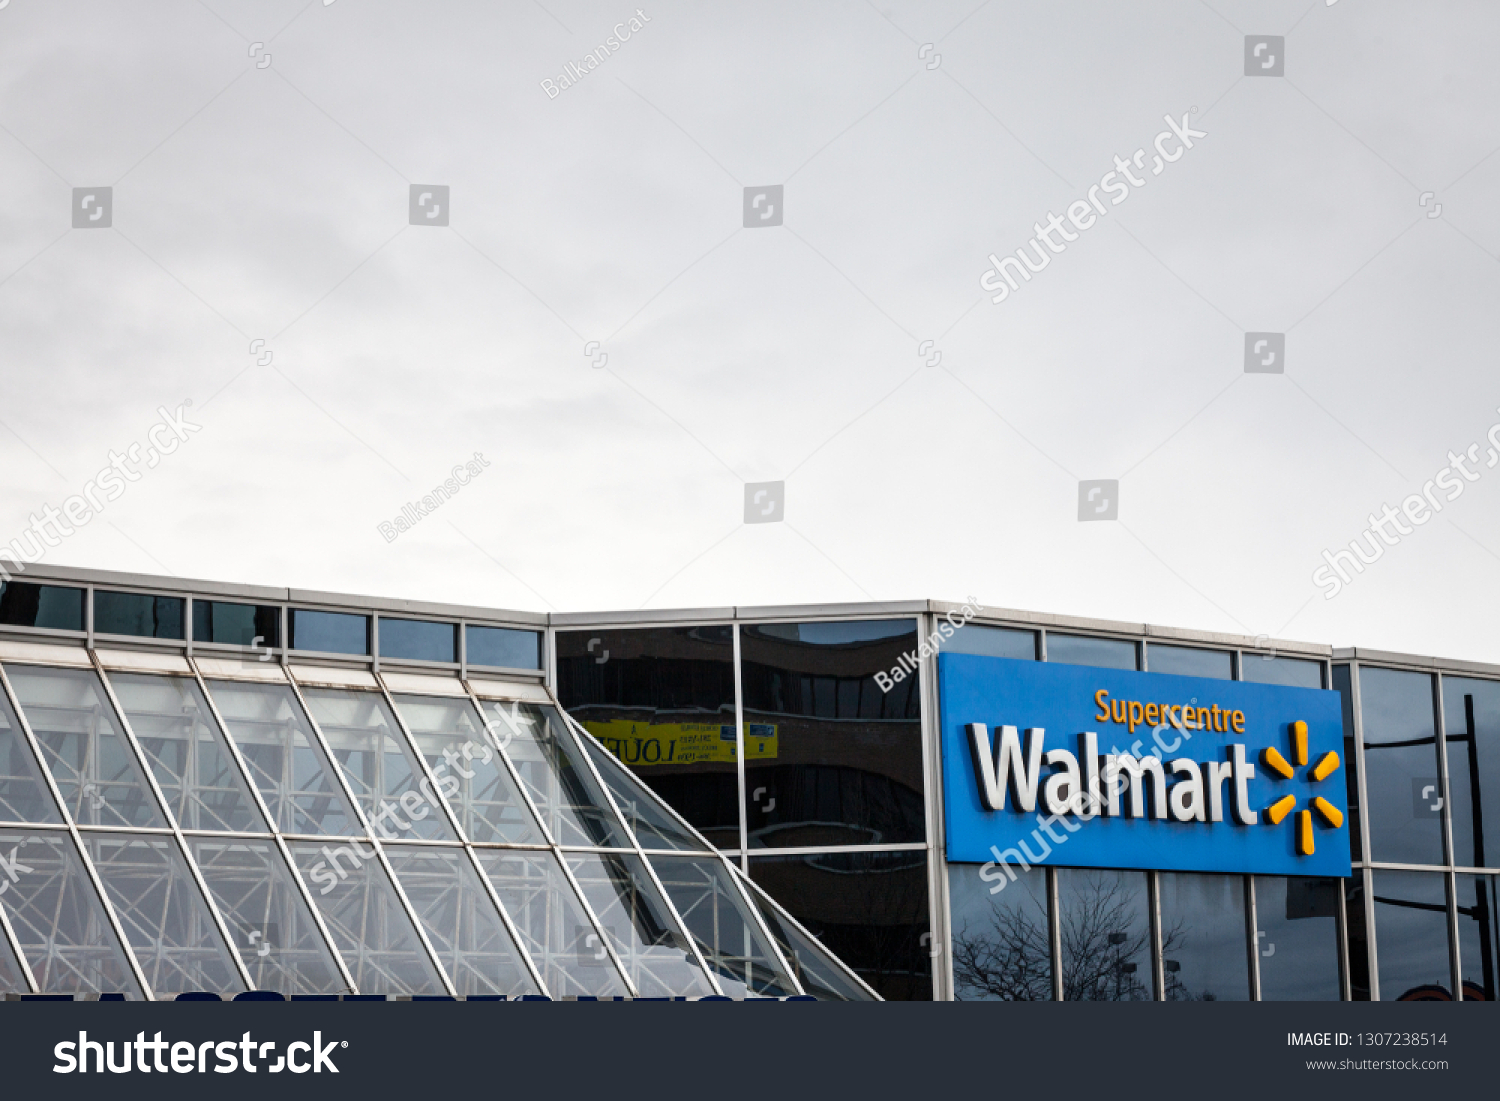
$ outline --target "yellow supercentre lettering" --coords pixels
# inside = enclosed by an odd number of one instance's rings
[[[1127,726],[1131,734],[1140,725],[1153,728],[1166,723],[1181,729],[1245,733],[1246,714],[1241,710],[1221,708],[1216,703],[1206,707],[1196,707],[1189,704],[1171,704],[1111,699],[1107,689],[1100,689],[1093,696],[1097,711],[1094,717],[1097,722],[1112,722]]]

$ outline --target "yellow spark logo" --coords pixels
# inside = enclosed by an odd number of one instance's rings
[[[1313,810],[1334,829],[1343,825],[1343,814],[1331,803],[1319,796],[1314,796],[1309,807],[1297,813],[1295,825],[1297,853],[1311,856],[1315,850],[1312,817]],[[1285,780],[1295,779],[1295,769],[1275,747],[1268,747],[1261,752],[1261,763],[1267,771]],[[1308,728],[1305,721],[1291,723],[1292,755],[1296,766],[1306,766],[1308,762]],[[1297,802],[1296,796],[1289,794],[1277,800],[1264,812],[1270,825],[1279,825],[1293,811]],[[1310,771],[1311,780],[1321,782],[1334,774],[1341,767],[1337,752],[1328,751]]]

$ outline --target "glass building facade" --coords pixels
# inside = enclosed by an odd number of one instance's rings
[[[807,996],[844,1000],[1491,1000],[1497,991],[1496,887],[1500,871],[1500,793],[1500,667],[1126,624],[922,602],[548,616],[47,568],[0,588],[0,986],[7,991],[117,991],[158,998],[189,990],[497,997]],[[1033,865],[996,893],[977,865],[947,860],[935,657],[921,651],[941,625],[962,623],[934,644],[943,652],[1331,690],[1342,704],[1351,873],[1345,878]]]

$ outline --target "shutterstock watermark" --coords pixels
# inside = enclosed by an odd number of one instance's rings
[[[64,499],[59,509],[47,503],[40,518],[35,513],[29,514],[30,526],[5,546],[0,546],[0,581],[11,581],[11,572],[20,573],[43,558],[45,554],[105,511],[107,505],[122,497],[130,484],[141,480],[144,473],[133,465],[142,463],[142,443],[132,443],[122,455],[111,449],[108,453],[109,463],[85,483],[80,494],[74,494]],[[188,420],[184,411],[191,402],[184,402],[173,412],[158,406],[159,421],[146,431],[144,466],[146,470],[157,468],[164,456],[175,453],[201,426]]]
[[[1473,443],[1463,452],[1448,451],[1449,463],[1424,482],[1420,493],[1410,494],[1402,500],[1399,512],[1383,502],[1381,514],[1370,513],[1367,518],[1370,526],[1348,544],[1349,549],[1325,550],[1321,553],[1325,563],[1314,571],[1311,578],[1316,585],[1326,588],[1325,599],[1332,600],[1354,579],[1345,567],[1352,566],[1355,576],[1382,557],[1387,546],[1392,548],[1443,509],[1445,503],[1456,501],[1463,494],[1467,483],[1479,481],[1484,469],[1493,469],[1500,461],[1500,421],[1489,428],[1486,438],[1489,444],[1483,469],[1479,468],[1479,452],[1483,443]],[[1434,492],[1440,489],[1444,491],[1440,496]]]
[[[377,523],[377,530],[388,544],[396,540],[399,535],[411,530],[424,518],[445,503],[478,476],[491,464],[478,452],[474,452],[474,458],[465,463],[456,465],[450,472],[450,476],[416,502],[409,502],[404,505],[399,515],[388,521],[384,520]]]
[[[634,15],[614,25],[603,43],[577,61],[570,60],[565,63],[564,71],[555,78],[545,78],[539,83],[549,99],[554,99],[596,69],[651,20],[641,9],[637,8]]]
[[[990,254],[990,266],[980,276],[980,287],[993,295],[992,302],[999,305],[1021,286],[1016,277],[1029,282],[1034,274],[1049,266],[1053,254],[1060,254],[1113,207],[1123,203],[1135,188],[1144,187],[1149,173],[1145,167],[1146,149],[1138,149],[1131,159],[1114,156],[1115,170],[1107,173],[1080,198],[1066,208],[1067,221],[1079,232],[1070,231],[1062,218],[1049,211],[1047,226],[1034,222],[1035,236],[1027,243],[1035,253],[1035,264],[1023,247],[1004,257]],[[1178,161],[1188,149],[1194,148],[1193,139],[1207,136],[1206,132],[1194,130],[1189,124],[1190,112],[1182,116],[1180,123],[1169,116],[1163,116],[1168,128],[1154,138],[1149,176],[1161,175],[1167,164]],[[1100,192],[1113,196],[1107,204],[1100,199]],[[1163,142],[1175,142],[1175,150],[1169,151]],[[1053,240],[1054,232],[1062,240]],[[1141,172],[1139,178],[1131,169]]]

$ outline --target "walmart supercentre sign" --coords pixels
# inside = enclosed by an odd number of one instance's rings
[[[1351,871],[1340,699],[1337,692],[946,653],[938,658],[948,860],[988,864],[986,878],[1002,882],[1022,867],[1039,865],[1346,877]]]

